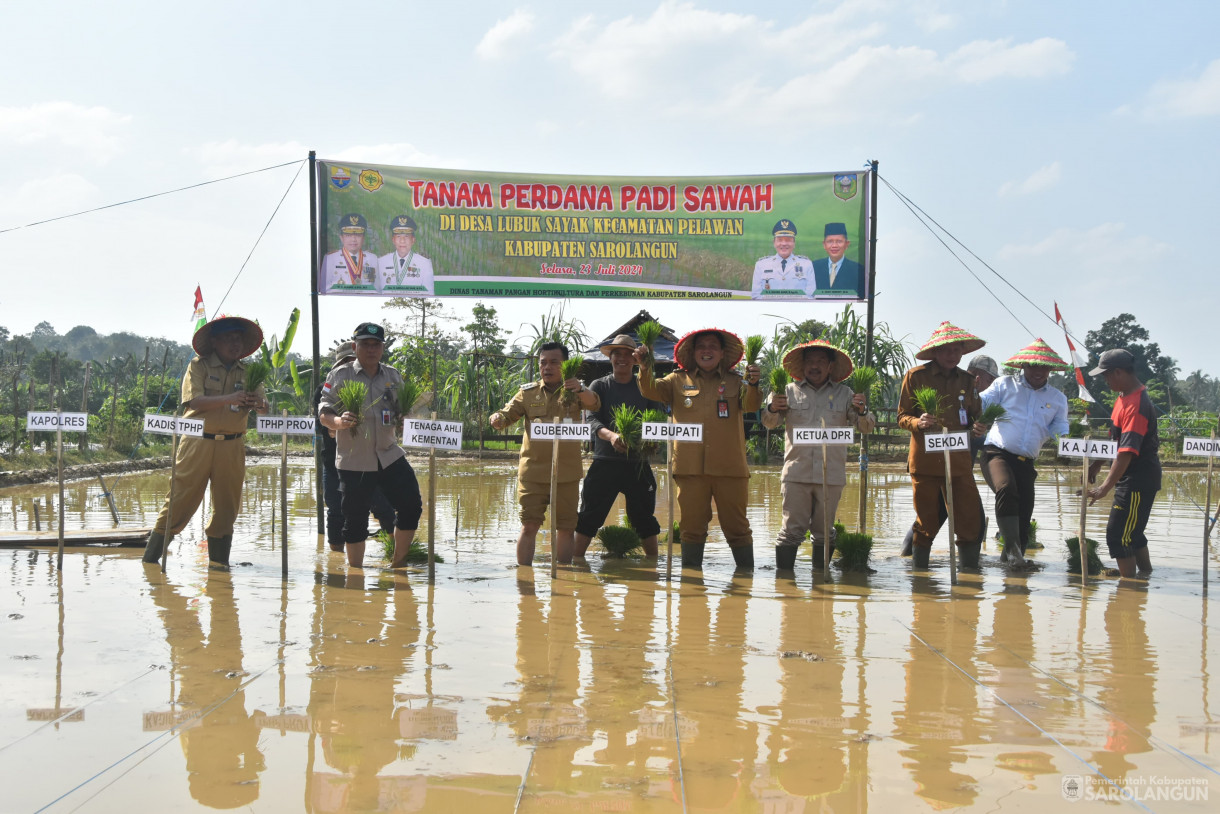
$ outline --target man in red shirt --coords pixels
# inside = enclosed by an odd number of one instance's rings
[[[1089,489],[1090,505],[1113,490],[1114,496],[1106,531],[1106,538],[1110,555],[1116,559],[1120,577],[1146,579],[1152,572],[1145,531],[1154,499],[1161,486],[1161,469],[1158,451],[1159,441],[1155,411],[1144,386],[1134,373],[1135,358],[1127,349],[1112,349],[1102,353],[1098,366],[1089,375],[1104,375],[1107,386],[1119,395],[1112,410],[1110,438],[1119,442],[1118,453],[1102,485]],[[1089,480],[1093,481],[1102,464],[1096,460],[1090,467]]]

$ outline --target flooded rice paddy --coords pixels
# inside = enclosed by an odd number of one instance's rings
[[[0,775],[0,811],[437,811],[484,812],[593,811],[885,812],[972,807],[990,811],[1060,811],[1073,796],[1145,811],[1213,811],[1220,794],[1220,695],[1211,681],[1218,621],[1202,588],[1203,474],[1168,471],[1149,526],[1155,575],[1148,584],[1098,580],[1085,590],[1065,568],[1063,541],[1077,526],[1076,472],[1045,467],[1037,489],[1041,571],[1014,578],[1000,568],[995,540],[986,544],[983,571],[950,584],[944,531],[935,545],[930,575],[915,576],[897,550],[912,519],[908,481],[900,469],[873,469],[866,506],[867,530],[877,538],[871,575],[837,573],[825,584],[802,549],[796,579],[775,577],[772,544],[781,519],[778,469],[757,470],[751,481],[757,571],[734,575],[728,550],[714,528],[702,575],[643,560],[603,560],[595,542],[587,562],[549,575],[549,539],[541,535],[534,569],[513,568],[516,531],[515,464],[444,461],[438,467],[435,581],[421,568],[391,574],[371,545],[364,569],[350,569],[317,538],[311,468],[294,462],[289,471],[289,577],[282,581],[278,465],[250,466],[229,573],[208,570],[200,515],[171,546],[167,575],[144,569],[138,549],[70,549],[59,574],[53,549],[0,549]],[[122,476],[112,490],[124,526],[151,526],[166,492],[167,472]],[[0,530],[32,530],[35,498],[46,529],[54,484],[0,491]],[[69,483],[65,503],[68,528],[112,526],[99,484]],[[839,517],[854,531],[860,498],[854,479],[846,490]],[[1089,514],[1089,536],[1104,540],[1104,509]],[[413,461],[426,491],[426,461]],[[1220,559],[1211,556],[1212,598]]]

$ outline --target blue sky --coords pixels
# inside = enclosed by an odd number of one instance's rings
[[[1077,335],[1124,311],[1133,313],[1183,369],[1219,373],[1203,335],[1218,304],[1213,280],[1220,79],[1217,5],[1201,2],[849,2],[748,4],[717,2],[523,3],[136,3],[4,4],[3,94],[0,98],[0,229],[317,154],[350,161],[502,171],[639,175],[723,175],[848,170],[877,158],[882,174],[1048,312],[1057,299]],[[77,324],[187,339],[193,288],[201,284],[209,309],[218,305],[297,169],[288,168],[50,224],[0,233],[4,270],[0,325],[25,333],[44,318],[63,332]],[[986,271],[983,278],[1018,316],[1014,320],[884,188],[879,199],[877,318],[919,345],[943,318],[981,335],[1000,361],[1039,334],[1064,353],[1062,333]],[[308,185],[303,172],[222,307],[278,330],[294,305],[308,313]],[[832,305],[619,303],[617,309],[575,301],[568,309],[600,337],[643,306],[680,331],[712,323],[744,333],[770,333],[778,319],[832,318]],[[370,302],[324,297],[320,306],[324,346],[363,319],[390,317]],[[499,300],[494,303],[511,333],[546,310],[547,301]],[[447,307],[466,314],[473,301],[446,300]]]

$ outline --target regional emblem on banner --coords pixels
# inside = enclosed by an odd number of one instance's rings
[[[349,172],[346,168],[335,166],[330,169],[331,183],[337,189],[344,189],[350,185],[351,177]]]
[[[358,181],[361,187],[370,192],[374,192],[381,188],[384,182],[382,176],[378,171],[371,169],[365,169],[359,174]]]
[[[855,197],[857,193],[857,174],[840,174],[834,176],[833,183],[834,191],[834,195],[841,200],[847,201]]]

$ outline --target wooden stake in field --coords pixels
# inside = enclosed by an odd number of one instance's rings
[[[1081,564],[1082,588],[1088,585],[1088,548],[1085,534],[1089,494],[1089,464],[1088,446],[1089,436],[1086,434],[1082,463],[1081,500],[1078,535],[1078,548]]]
[[[1208,459],[1207,482],[1203,530],[1202,563],[1202,593],[1206,597],[1208,590],[1209,552],[1209,541],[1211,529],[1211,519],[1209,515],[1212,498],[1214,451],[1216,444],[1216,431],[1212,430],[1210,434],[1210,445]]]
[[[172,528],[174,521],[174,487],[176,472],[176,463],[179,440],[178,431],[178,419],[181,407],[174,409],[171,448],[171,477],[167,507],[167,520],[164,532],[164,540],[161,565],[161,573],[166,574],[168,552],[173,536]]]
[[[429,450],[429,473],[428,477],[429,489],[428,563],[428,579],[430,583],[435,580],[435,540],[436,512],[436,447],[432,445]],[[431,418],[434,422],[437,418],[437,411],[431,411]],[[455,544],[456,542],[456,525],[455,527]]]
[[[666,483],[668,495],[667,557],[666,566],[666,582],[671,581],[672,577],[673,549],[674,541],[674,511],[675,491],[673,479],[673,460],[676,448],[676,440],[670,440],[667,444],[667,460]],[[673,418],[671,414],[667,423],[673,423]]]
[[[552,438],[552,464],[550,474],[550,500],[548,509],[550,536],[552,550],[551,573],[552,580],[557,577],[558,553],[558,545],[556,537],[557,482],[557,474],[559,443],[557,435],[557,430],[561,418],[555,417],[552,422],[556,427],[556,434]]]
[[[948,526],[951,585],[957,585],[957,565],[954,508],[953,500],[952,477],[949,446],[946,442],[943,450],[945,478],[944,491],[945,502],[948,515]],[[947,436],[948,432],[947,427],[942,427],[942,434]]]
[[[57,448],[58,509],[58,532],[57,555],[57,570],[62,571],[64,547],[64,481],[63,458],[63,412],[61,406],[57,410],[57,422],[56,426]]]
[[[831,520],[826,509],[825,495],[828,489],[827,452],[826,436],[823,432],[821,445],[822,469],[823,503],[822,508],[823,512],[823,549],[824,553],[823,572],[823,582],[830,582],[830,569],[832,546],[830,535]],[[824,416],[821,420],[821,426],[824,432],[827,427]]]
[[[287,497],[287,450],[288,442],[287,423],[288,411],[285,407],[282,411],[286,429],[282,435],[280,481],[281,517],[282,578],[287,581],[288,573],[288,559],[287,530],[288,526]]]

